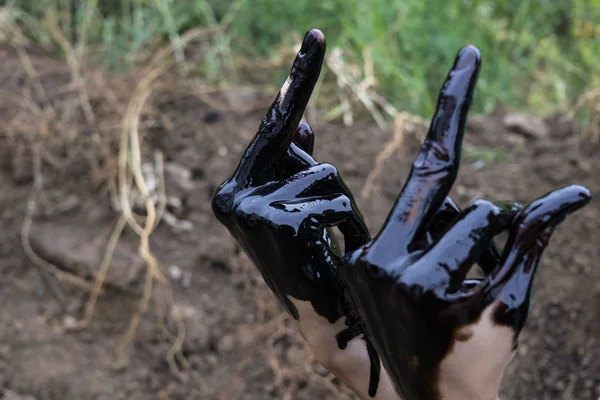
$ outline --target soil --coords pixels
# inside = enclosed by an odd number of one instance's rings
[[[119,359],[115,351],[139,305],[146,266],[137,253],[138,237],[127,229],[119,242],[91,323],[86,329],[70,330],[83,317],[89,292],[60,280],[40,266],[41,262],[52,263],[58,270],[92,281],[97,274],[111,231],[119,215],[111,204],[106,177],[114,171],[122,115],[142,71],[116,76],[97,68],[85,70],[86,89],[94,119],[80,105],[86,103],[64,62],[42,51],[27,49],[38,77],[28,74],[14,48],[0,47],[0,224],[0,399],[65,399],[346,399],[349,393],[310,358],[296,332],[236,243],[212,215],[209,202],[215,189],[232,171],[256,129],[271,97],[251,89],[237,89],[208,96],[174,77],[166,76],[143,112],[140,129],[147,161],[155,149],[163,152],[166,163],[167,195],[181,203],[168,208],[176,223],[162,222],[151,236],[150,247],[173,288],[174,304],[168,309],[180,312],[186,325],[183,353],[190,367],[184,377],[174,374],[167,359],[173,340],[164,330],[175,333],[175,319],[168,316],[163,327],[160,300],[150,302],[135,336]],[[600,205],[597,200],[561,224],[546,250],[535,286],[531,312],[516,355],[502,385],[501,399],[598,399],[600,392]],[[508,110],[499,109],[491,115],[471,117],[465,140],[467,153],[451,196],[462,208],[476,198],[530,201],[564,184],[583,184],[600,196],[600,145],[581,141],[578,132],[561,116],[549,117],[540,122],[548,128],[535,134],[504,125]],[[401,146],[386,160],[369,193],[361,192],[378,156],[394,134],[364,121],[349,127],[312,121],[316,134],[315,158],[335,164],[352,190],[373,234],[381,226],[407,175],[425,128],[419,127],[405,133]],[[30,237],[21,235],[28,208],[35,208]],[[30,196],[36,179],[40,188],[35,204]],[[33,262],[27,244],[42,261]],[[40,156],[40,167],[33,163]]]

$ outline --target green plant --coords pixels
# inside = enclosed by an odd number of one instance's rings
[[[546,0],[465,0],[450,2],[427,0],[375,0],[368,2],[356,0],[267,0],[259,2],[239,0],[86,0],[32,0],[4,1],[0,4],[10,8],[31,39],[49,46],[53,41],[50,34],[37,22],[52,15],[78,49],[90,47],[114,68],[128,68],[146,57],[157,39],[175,44],[177,61],[186,70],[185,52],[177,46],[181,35],[191,28],[214,27],[219,33],[199,45],[203,55],[200,70],[207,81],[237,82],[238,60],[270,57],[283,47],[293,47],[306,29],[317,27],[327,35],[329,48],[342,47],[349,61],[360,65],[366,53],[372,57],[377,88],[396,108],[424,116],[431,115],[434,95],[445,71],[440,67],[451,60],[460,46],[470,43],[479,47],[483,54],[484,63],[475,98],[474,112],[490,112],[499,102],[539,114],[568,109],[583,92],[600,85],[600,0],[572,0],[561,2]],[[283,72],[273,81],[280,83]]]

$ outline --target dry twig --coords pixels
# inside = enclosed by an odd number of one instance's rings
[[[571,111],[567,114],[567,118],[572,121],[574,121],[577,115],[588,106],[592,114],[591,118],[586,127],[582,130],[581,139],[588,140],[596,142],[600,141],[600,88],[594,87],[586,92],[581,96],[573,107]]]

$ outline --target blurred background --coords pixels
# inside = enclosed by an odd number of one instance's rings
[[[588,186],[596,196],[600,185],[600,0],[463,1],[247,0],[0,0],[0,305],[0,399],[353,399],[348,390],[312,360],[292,322],[275,301],[252,264],[212,214],[209,201],[219,184],[230,175],[288,72],[305,30],[318,27],[327,36],[327,59],[305,116],[316,131],[315,158],[335,164],[354,194],[373,235],[381,226],[407,175],[436,104],[437,93],[459,47],[476,44],[484,57],[464,146],[462,169],[451,196],[462,208],[475,199],[530,201],[571,182]],[[561,225],[546,252],[536,284],[530,318],[502,387],[501,399],[596,399],[600,394],[600,211],[596,201]]]

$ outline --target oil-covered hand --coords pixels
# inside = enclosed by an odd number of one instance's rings
[[[299,319],[298,301],[308,301],[316,312],[333,324],[342,314],[339,290],[327,291],[337,286],[335,272],[338,255],[335,243],[326,228],[338,226],[344,234],[345,244],[352,251],[369,240],[369,233],[348,189],[333,166],[329,164],[318,164],[310,155],[315,142],[312,130],[301,118],[319,74],[325,47],[324,39],[319,32],[312,31],[307,34],[290,74],[264,118],[255,137],[248,147],[232,177],[220,186],[213,199],[213,210],[218,220],[226,226],[259,268],[269,287],[279,298],[294,318]]]
[[[342,255],[330,228],[337,227],[343,233],[345,249],[351,251],[366,243],[370,238],[362,216],[356,206],[352,195],[335,168],[329,164],[319,164],[311,156],[314,144],[313,131],[301,119],[320,72],[325,51],[325,39],[320,31],[312,30],[306,34],[301,48],[294,62],[289,76],[263,119],[256,135],[248,147],[232,177],[222,184],[213,198],[213,212],[221,223],[225,225],[259,269],[268,286],[298,323],[301,332],[318,361],[348,384],[363,398],[375,394],[377,399],[392,399],[396,397],[389,381],[381,382],[380,362],[371,344],[364,336],[360,320],[352,310],[337,276],[337,267]],[[350,362],[351,371],[337,369],[344,362]]]
[[[518,336],[527,318],[532,286],[539,260],[553,230],[567,215],[588,203],[591,197],[587,189],[579,186],[569,186],[548,194],[523,208],[515,204],[500,205],[480,200],[471,204],[433,240],[423,240],[427,230],[437,223],[434,215],[443,203],[457,175],[466,119],[480,65],[480,54],[476,48],[469,46],[460,50],[440,92],[436,112],[424,143],[413,164],[412,170],[384,226],[376,238],[358,249],[346,254],[340,267],[339,272],[398,392],[403,400],[495,400],[504,371],[513,354]],[[492,238],[503,230],[508,230],[509,237],[500,258],[482,280],[465,280],[466,276],[473,264],[490,245]]]
[[[288,78],[264,118],[254,139],[248,147],[232,177],[222,184],[213,198],[213,210],[219,221],[225,225],[257,266],[269,287],[299,324],[299,328],[317,360],[348,385],[363,399],[385,400],[398,398],[369,339],[348,295],[338,277],[337,269],[342,256],[330,228],[337,227],[344,234],[345,251],[353,251],[371,239],[350,192],[331,164],[318,164],[311,156],[314,145],[314,135],[309,126],[300,121],[320,72],[325,50],[325,41],[321,32],[314,30],[307,33]],[[422,239],[425,244],[435,241],[460,211],[449,198],[445,198]],[[492,242],[477,260],[486,274],[498,263],[499,255]]]

